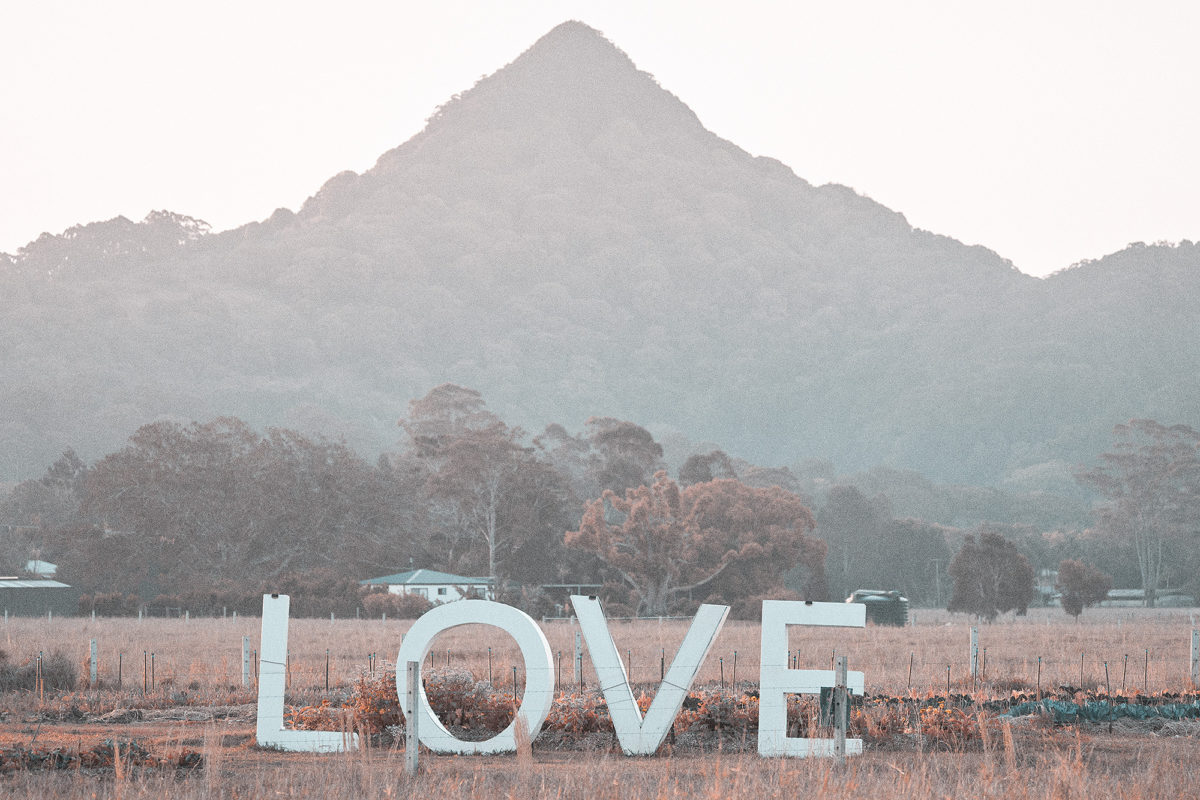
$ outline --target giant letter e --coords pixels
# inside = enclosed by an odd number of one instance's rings
[[[788,625],[865,627],[865,605],[856,603],[804,602],[764,600],[762,608],[758,753],[763,756],[830,756],[834,754],[834,739],[788,737],[787,732],[787,693],[818,694],[822,688],[834,686],[835,679],[833,670],[790,669],[788,665],[789,648],[787,630]],[[863,691],[864,677],[862,672],[851,671],[847,676],[848,689],[860,695]],[[846,739],[847,754],[861,754],[862,739]]]

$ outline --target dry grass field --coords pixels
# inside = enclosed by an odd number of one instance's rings
[[[1040,656],[1042,686],[1079,685],[1081,655],[1084,687],[1105,687],[1104,662],[1113,692],[1181,690],[1189,683],[1190,631],[1196,626],[1196,609],[1089,609],[1077,623],[1057,609],[1031,609],[1028,615],[985,625],[944,611],[916,610],[915,623],[903,628],[869,626],[865,629],[791,628],[790,645],[804,667],[827,668],[836,652],[848,656],[850,668],[865,672],[868,693],[944,691],[948,667],[953,690],[970,689],[969,629],[974,625],[979,630],[980,676],[985,684],[1019,681],[1033,688],[1038,680]],[[164,693],[222,692],[240,686],[242,637],[258,648],[259,619],[91,619],[73,618],[11,618],[0,632],[0,647],[14,661],[59,651],[73,659],[86,680],[90,639],[97,640],[100,681],[104,686]],[[331,687],[349,683],[375,660],[391,662],[411,621],[292,619],[289,626],[290,686],[295,690],[324,689],[327,651]],[[467,625],[439,636],[432,655],[434,667],[467,668],[479,678],[488,678],[489,648],[493,683],[509,682],[515,665],[521,682],[523,666],[514,642],[495,628]],[[610,621],[617,650],[628,660],[633,684],[658,682],[664,653],[668,663],[686,631],[687,620]],[[759,625],[755,622],[728,621],[697,679],[698,685],[758,681]],[[542,622],[564,685],[572,685],[575,624],[563,619]],[[585,646],[585,678],[591,674]]]
[[[1158,798],[1200,797],[1200,721],[1057,725],[1037,716],[977,723],[981,737],[965,747],[947,747],[923,736],[899,736],[868,743],[865,754],[840,767],[827,761],[762,760],[720,740],[708,748],[666,746],[657,758],[626,759],[607,741],[566,751],[535,742],[531,751],[507,758],[422,757],[422,774],[409,779],[402,768],[403,751],[390,744],[339,756],[276,753],[253,746],[253,688],[240,685],[242,636],[258,647],[258,619],[11,619],[0,632],[0,647],[13,665],[59,651],[76,663],[82,686],[71,693],[0,692],[0,752],[27,749],[59,752],[66,769],[7,769],[0,777],[0,792],[17,797],[352,797],[377,796],[623,798],[698,797],[1101,797]],[[1194,610],[1089,609],[1077,624],[1058,610],[1035,609],[1026,617],[979,625],[980,677],[972,681],[969,662],[970,619],[919,609],[910,627],[853,629],[793,628],[789,642],[801,666],[826,667],[836,651],[865,673],[867,694],[913,696],[945,693],[948,673],[952,691],[983,700],[1038,686],[1046,692],[1081,688],[1096,690],[1111,686],[1112,694],[1190,692],[1190,631],[1196,626]],[[300,706],[339,696],[366,671],[390,669],[408,621],[295,619],[289,626],[291,700]],[[524,679],[514,642],[488,626],[470,626],[443,633],[433,651],[434,670],[466,669],[482,680],[489,676],[499,688]],[[617,649],[631,662],[633,682],[654,690],[664,652],[668,663],[686,630],[686,621],[611,622]],[[729,622],[698,677],[698,685],[750,688],[758,676],[759,625]],[[563,689],[572,689],[575,626],[569,620],[542,623],[561,670]],[[113,742],[137,742],[147,759],[116,762],[95,757]],[[91,639],[98,641],[100,687],[86,688]],[[595,689],[585,650],[585,683]],[[139,716],[122,716],[130,708],[146,709]],[[325,692],[327,650],[331,691]]]

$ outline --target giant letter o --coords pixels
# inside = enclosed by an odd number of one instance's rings
[[[512,723],[500,733],[488,740],[477,742],[459,740],[447,730],[429,706],[423,685],[419,689],[418,712],[421,716],[418,725],[419,741],[435,753],[494,754],[516,751],[516,727],[519,720],[524,722],[530,741],[537,736],[551,707],[554,691],[553,657],[548,641],[534,620],[518,609],[497,602],[482,600],[462,600],[435,607],[417,620],[404,638],[397,657],[397,690],[404,709],[405,664],[410,661],[424,663],[438,634],[461,625],[484,624],[500,628],[516,639],[526,666],[526,686],[522,703]]]

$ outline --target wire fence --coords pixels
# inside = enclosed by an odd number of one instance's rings
[[[1060,612],[1032,610],[1029,617],[987,626],[935,611],[917,611],[917,622],[902,628],[874,627],[862,629],[789,627],[788,651],[777,655],[789,668],[832,669],[837,655],[847,655],[852,670],[864,672],[866,694],[1014,693],[1074,690],[1103,691],[1113,694],[1177,692],[1194,689],[1197,663],[1194,610],[1103,609],[1074,622]],[[76,665],[81,689],[91,684],[93,639],[97,686],[180,694],[213,691],[254,690],[260,621],[254,618],[176,618],[9,618],[3,625],[0,663],[14,669],[51,653],[63,654]],[[394,671],[394,659],[411,621],[291,619],[286,674],[289,691],[342,691],[364,676],[370,678]],[[483,624],[450,629],[437,637],[423,667],[467,672],[473,679],[520,690],[527,670],[515,643],[500,630]],[[651,693],[663,679],[688,628],[689,618],[609,619],[609,627],[633,688]],[[757,686],[760,666],[759,624],[728,621],[704,663],[698,666],[696,685],[742,691]],[[576,656],[577,623],[569,619],[546,619],[540,625],[551,647],[555,687],[563,691],[598,688],[585,642]],[[971,651],[970,628],[977,629],[977,648]]]

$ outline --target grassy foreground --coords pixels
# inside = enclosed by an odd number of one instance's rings
[[[1200,751],[1196,735],[1150,739],[1138,733],[1111,739],[1073,730],[1016,734],[972,753],[884,752],[864,754],[841,767],[828,761],[763,759],[747,755],[669,756],[635,760],[610,754],[532,755],[497,758],[425,757],[419,776],[406,777],[399,753],[365,752],[344,756],[279,755],[248,750],[224,751],[214,746],[204,748],[205,767],[184,775],[176,771],[124,772],[21,772],[0,779],[0,790],[13,797],[100,798],[167,797],[179,798],[324,797],[333,800],[373,797],[637,798],[787,797],[792,798],[1088,798],[1171,799],[1200,796],[1200,775],[1191,767]]]
[[[422,756],[422,772],[413,779],[403,774],[403,750],[379,746],[340,756],[274,753],[253,746],[253,685],[241,686],[241,636],[257,647],[258,619],[205,620],[10,620],[0,636],[9,664],[20,664],[39,653],[64,653],[87,684],[90,639],[98,640],[100,686],[73,690],[0,692],[0,751],[36,748],[58,752],[66,769],[0,769],[0,794],[16,797],[113,798],[379,797],[648,798],[688,797],[937,798],[1200,797],[1200,721],[1059,725],[1037,716],[977,726],[982,735],[961,748],[922,735],[891,736],[842,766],[820,760],[761,759],[719,740],[711,748],[667,748],[655,758],[625,758],[606,741],[566,751],[539,746],[512,757],[476,758]],[[1035,610],[1027,617],[979,627],[980,674],[972,677],[969,664],[970,619],[918,610],[916,624],[902,629],[794,629],[790,645],[806,666],[825,667],[835,651],[866,673],[867,693],[920,696],[952,689],[982,700],[1034,689],[1112,689],[1113,693],[1190,691],[1190,631],[1195,624],[1192,610],[1090,610],[1077,625],[1059,611]],[[374,664],[379,672],[392,660],[408,622],[293,620],[290,627],[292,701],[300,705],[338,696]],[[435,667],[464,670],[502,686],[523,669],[511,640],[485,627],[471,626],[443,634],[434,651]],[[687,627],[682,621],[613,622],[616,646],[631,663],[633,680],[653,692],[665,653],[668,663]],[[758,625],[729,623],[700,673],[699,686],[752,685],[758,678]],[[573,687],[574,626],[564,620],[543,625],[555,654],[562,651],[561,677],[564,689]],[[115,740],[127,755],[135,740],[153,759],[88,761]],[[146,717],[122,717],[131,708],[147,709]],[[595,688],[585,654],[584,683]],[[330,691],[324,689],[327,649]]]

